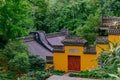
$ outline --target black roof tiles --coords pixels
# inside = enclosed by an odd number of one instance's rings
[[[102,19],[102,23],[100,29],[103,30],[107,30],[113,28],[115,28],[114,22],[118,22],[116,23],[120,24],[120,18],[116,17],[103,17]]]
[[[65,45],[73,45],[71,46],[77,45],[75,46],[79,45],[77,46],[83,46],[86,42],[87,44],[87,40],[86,40],[83,38],[79,36],[73,36],[70,35],[66,36],[66,38],[61,42]]]
[[[53,46],[56,45],[63,45],[62,42],[63,39],[65,39],[65,36],[69,33],[64,31],[66,30],[63,30],[60,32],[49,34],[45,34],[45,32],[43,31],[37,31],[29,33],[33,35],[31,36],[30,36],[22,38],[22,39],[29,47],[29,49],[33,55],[39,55],[44,59],[46,59],[46,56],[52,56],[53,54],[52,55],[53,50]]]
[[[108,44],[108,37],[106,36],[98,36],[96,40],[96,43],[99,44]]]

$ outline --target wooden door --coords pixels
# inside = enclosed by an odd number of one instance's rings
[[[76,71],[80,71],[80,56],[68,56],[68,70]]]

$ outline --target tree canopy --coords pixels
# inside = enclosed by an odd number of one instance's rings
[[[16,39],[14,38],[18,37],[22,36],[27,35],[29,30],[32,29],[33,21],[32,15],[29,7],[30,6],[27,0],[0,0],[1,5],[0,6],[0,38],[2,43],[5,44],[7,42],[8,42],[9,39]]]
[[[93,43],[97,35],[98,35],[101,18],[102,14],[104,15],[102,16],[115,16],[119,17],[120,15],[120,9],[119,11],[120,5],[119,7],[120,1],[118,0],[23,0],[0,0],[0,39],[2,43],[0,43],[2,45],[3,45],[10,39],[14,39],[17,37],[19,37],[27,35],[30,32],[28,31],[37,30],[43,30],[47,32],[47,33],[54,32],[58,31],[63,28],[67,28],[69,29],[71,34],[74,35],[79,35],[85,37],[89,42]],[[91,39],[92,37],[92,41]]]

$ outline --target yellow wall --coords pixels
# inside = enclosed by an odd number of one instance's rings
[[[120,43],[120,35],[109,35],[108,38],[109,41],[113,43]]]
[[[66,46],[64,47],[65,51],[65,53],[57,53],[55,52],[53,56],[53,58],[55,70],[60,70],[68,72],[68,56],[80,56],[80,71],[88,70],[94,68],[96,68],[98,65],[98,63],[96,59],[98,58],[99,54],[102,50],[109,50],[109,44],[97,44],[96,46],[96,50],[97,54],[84,54],[84,48],[81,46]],[[114,43],[119,43],[120,41],[120,36],[118,35],[109,35],[108,38],[108,40]],[[75,53],[75,52],[72,53],[69,51],[70,49],[79,50],[79,51]]]
[[[109,50],[109,44],[97,44],[96,47],[96,51],[98,54],[102,51],[105,50]]]
[[[67,72],[68,71],[68,67],[67,62],[68,62],[67,55],[64,53],[54,53],[53,56],[54,68],[55,70],[66,71]]]
[[[90,70],[91,69],[99,67],[98,66],[97,57],[98,59],[98,54],[83,54],[85,55],[81,56],[81,71]]]
[[[112,44],[110,42],[114,43],[118,43],[119,45],[120,41],[120,35],[108,35],[108,41],[110,41],[109,44],[97,44],[96,47],[96,52],[98,53],[94,54],[84,54],[84,48],[81,46],[66,46],[64,47],[65,51],[64,53],[58,53],[54,52],[53,58],[55,70],[60,70],[68,72],[68,56],[80,56],[80,71],[89,70],[90,69],[97,68],[98,67],[98,63],[96,59],[98,58],[100,52],[104,50],[109,50],[109,46]],[[75,53],[75,52],[72,53],[68,50],[72,49],[79,50],[79,51]]]
[[[80,63],[80,71],[88,70],[89,69],[96,68],[98,65],[96,60],[98,56],[98,54],[84,54],[83,51],[83,47],[81,46],[67,46],[63,47],[65,48],[65,53],[57,53],[55,52],[53,56],[54,66],[55,70],[60,70],[68,72],[68,56],[80,56],[81,57],[80,60],[81,58]],[[69,49],[70,51],[70,49],[75,49],[76,51],[76,49],[80,51],[75,53],[70,53]]]
[[[98,44],[96,45],[96,49],[97,53],[99,53],[103,50],[101,49],[108,50],[109,50],[109,45],[110,47],[112,41],[112,43],[116,43],[119,44],[120,42],[120,35],[108,35],[108,41],[110,41],[109,44]]]

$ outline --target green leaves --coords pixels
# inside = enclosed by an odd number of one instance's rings
[[[1,23],[0,27],[1,35],[3,35],[3,36],[2,38],[6,40],[13,39],[17,38],[15,37],[19,37],[25,35],[29,34],[26,32],[29,31],[29,28],[32,27],[33,22],[29,20],[33,18],[29,16],[31,16],[29,9],[29,6],[27,1],[26,0],[22,1],[24,0],[2,0],[1,3],[3,6],[0,7],[0,25]],[[31,22],[28,22],[29,21]]]
[[[41,58],[39,57],[41,56],[30,55],[29,57],[30,67],[30,71],[36,71],[41,70],[39,71],[45,70],[45,61]]]
[[[13,59],[10,59],[9,63],[7,64],[9,64],[9,68],[14,71],[16,71],[17,74],[20,74],[28,72],[29,68],[29,59],[27,54],[25,53],[19,53],[15,55]]]

